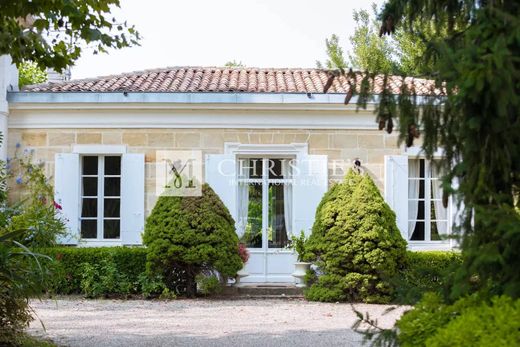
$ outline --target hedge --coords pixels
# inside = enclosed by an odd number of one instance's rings
[[[112,264],[116,268],[119,275],[123,276],[131,283],[136,283],[140,275],[146,271],[146,261],[147,249],[140,247],[98,247],[94,248],[60,247],[54,247],[36,250],[39,253],[44,254],[56,260],[54,267],[52,285],[56,294],[76,294],[82,292],[81,283],[85,263],[94,266],[104,263]]]
[[[439,294],[446,294],[449,288],[450,279],[453,273],[462,263],[462,258],[460,253],[455,251],[407,251],[406,261],[404,266],[394,280],[397,293],[397,301],[401,303],[412,304],[420,300],[423,294],[427,292],[433,292]]]

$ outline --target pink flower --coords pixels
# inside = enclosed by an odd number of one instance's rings
[[[62,210],[62,206],[55,201],[53,202],[55,209]]]
[[[244,264],[247,263],[248,260],[250,255],[248,250],[245,244],[241,243],[239,243],[238,246],[238,253],[241,259]]]

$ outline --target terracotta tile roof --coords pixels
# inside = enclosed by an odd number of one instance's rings
[[[243,68],[199,67],[172,67],[160,69],[139,71],[117,75],[91,78],[57,83],[51,83],[26,86],[22,91],[31,92],[192,92],[232,92],[255,93],[323,93],[324,87],[328,79],[327,71],[316,69],[288,68]],[[409,87],[413,84],[418,95],[437,95],[441,92],[435,88],[432,81],[421,79],[405,78],[405,82]],[[328,93],[347,93],[350,87],[345,76],[335,79]],[[392,76],[389,81],[392,92],[397,93],[404,80],[398,76]],[[376,76],[373,90],[376,95],[382,92],[383,76]],[[362,73],[356,73],[356,83],[358,87],[362,77]]]

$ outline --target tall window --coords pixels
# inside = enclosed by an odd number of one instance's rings
[[[120,239],[120,203],[121,199],[120,195],[121,189],[121,156],[83,156],[81,162],[82,166],[81,170],[82,174],[81,190],[81,238],[86,239],[95,239],[99,240],[108,239]]]
[[[292,195],[291,160],[286,158],[243,158],[239,161],[238,190],[238,231],[242,241],[250,248],[282,248],[287,246],[292,232]]]
[[[442,190],[439,169],[435,162],[422,159],[409,160],[408,197],[408,236],[410,241],[439,241],[449,234],[449,219],[448,208],[443,207],[442,198]]]

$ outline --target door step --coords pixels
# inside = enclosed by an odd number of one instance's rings
[[[223,293],[226,297],[247,298],[284,299],[299,298],[303,298],[303,290],[291,284],[290,285],[280,284],[249,284],[245,285],[225,287]]]

